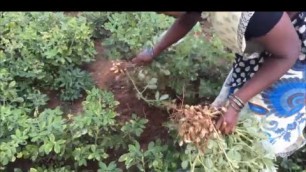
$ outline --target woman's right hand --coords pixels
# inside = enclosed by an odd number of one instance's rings
[[[137,65],[145,65],[150,64],[153,60],[154,58],[153,49],[147,48],[149,49],[146,49],[139,53],[136,57],[132,59],[132,62]]]

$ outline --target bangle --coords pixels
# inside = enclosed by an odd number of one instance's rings
[[[234,108],[237,112],[240,112],[241,110],[241,108],[238,108],[231,103],[229,103],[230,106]]]
[[[231,97],[230,98],[231,102],[232,101],[241,109],[245,106],[239,102],[239,101]]]
[[[229,97],[231,101],[232,100],[241,110],[244,106],[244,102],[243,104],[242,101],[239,99],[237,99],[237,96],[230,95]]]
[[[233,96],[234,98],[242,104],[244,105],[245,104],[238,96],[234,95]]]

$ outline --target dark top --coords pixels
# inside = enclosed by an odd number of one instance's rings
[[[248,40],[252,38],[263,36],[273,29],[273,28],[280,20],[284,12],[255,12],[251,18],[246,29],[245,35],[245,39]]]

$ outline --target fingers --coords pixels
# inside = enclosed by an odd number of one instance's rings
[[[224,134],[230,134],[231,132],[232,127],[231,126],[227,126],[224,130]]]
[[[142,61],[137,58],[133,58],[132,61],[133,64],[140,66],[144,65],[143,61]]]
[[[236,126],[233,126],[232,129],[231,134],[235,132]]]
[[[136,57],[131,60],[132,62],[133,63],[137,65],[142,65],[140,66],[145,65],[150,62],[148,61],[150,60],[146,60],[146,58],[142,56],[138,56]]]
[[[226,132],[228,127],[227,122],[225,120],[222,124],[221,129],[221,131]]]
[[[216,125],[216,128],[221,131],[224,131],[227,125],[227,122],[223,119],[225,118],[221,116],[218,121]]]
[[[234,132],[236,128],[236,126],[230,125],[228,126],[227,126],[224,132],[226,134],[230,134],[234,133]]]
[[[216,128],[217,129],[223,133],[226,134],[232,134],[235,130],[235,126],[233,126],[229,124],[225,121],[224,122],[224,118],[222,117],[217,121]]]
[[[130,61],[133,63],[135,63],[136,59],[137,58],[134,58]]]
[[[224,120],[223,117],[220,117],[218,121],[217,120],[216,129],[220,130],[220,129],[222,126]]]
[[[217,123],[216,125],[216,129],[220,130],[221,132],[225,131],[225,129],[227,125],[227,124],[224,119],[225,118],[221,117],[220,118]]]

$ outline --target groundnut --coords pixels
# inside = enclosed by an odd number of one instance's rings
[[[192,111],[196,111],[195,110],[194,106],[190,106],[190,110]]]
[[[200,116],[204,115],[200,112],[197,112],[195,113],[199,116]]]
[[[224,114],[227,109],[223,107],[219,108],[211,107],[206,105],[204,106],[198,105],[192,106],[188,105],[184,105],[180,108],[175,110],[175,112],[171,114],[171,118],[174,119],[178,126],[178,133],[182,140],[179,144],[182,146],[183,142],[188,143],[194,143],[200,150],[205,148],[203,147],[207,145],[209,139],[217,137],[220,131],[216,131],[214,127],[215,125],[215,121],[214,119],[216,116]],[[173,107],[178,107],[177,105]]]

